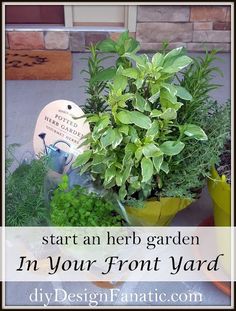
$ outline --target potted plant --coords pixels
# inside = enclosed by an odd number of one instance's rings
[[[189,175],[191,184],[197,189],[207,177],[208,190],[213,202],[214,210],[214,221],[216,226],[230,226],[230,175],[231,171],[230,162],[231,158],[230,154],[231,150],[230,141],[230,100],[223,105],[214,100],[209,92],[221,86],[211,82],[216,72],[222,76],[222,72],[215,66],[214,62],[221,59],[217,57],[217,50],[212,50],[210,53],[206,51],[205,56],[195,58],[194,61],[184,73],[183,78],[180,82],[193,96],[193,98],[188,105],[184,105],[179,116],[181,121],[190,122],[197,122],[205,131],[208,137],[208,141],[204,142],[200,149],[196,146],[189,144],[184,151],[184,157],[188,159],[184,171],[179,165],[177,168],[180,173]],[[195,174],[191,179],[191,172]],[[184,186],[179,183],[180,189]],[[195,183],[191,181],[195,177]],[[194,152],[194,156],[190,155]],[[172,179],[172,182],[177,182]]]
[[[192,63],[192,59],[186,55],[183,48],[178,48],[166,53],[155,53],[151,60],[147,55],[136,55],[138,45],[124,33],[120,37],[116,43],[109,38],[98,45],[100,51],[112,52],[117,51],[119,56],[115,67],[102,70],[93,79],[94,83],[101,81],[107,81],[107,88],[108,94],[104,97],[109,108],[103,112],[87,114],[87,120],[91,125],[92,132],[83,143],[89,145],[89,149],[78,156],[74,165],[81,168],[81,174],[89,171],[94,181],[100,183],[107,190],[116,194],[121,207],[125,204],[131,224],[154,225],[166,225],[173,217],[177,211],[189,205],[192,200],[188,197],[162,197],[161,192],[166,187],[164,180],[170,175],[177,164],[177,159],[192,140],[200,146],[208,139],[206,134],[197,122],[180,122],[178,115],[183,105],[192,100],[191,94],[179,82],[174,80],[177,74]],[[144,209],[134,209],[138,205],[145,205]],[[142,214],[139,218],[140,210]]]

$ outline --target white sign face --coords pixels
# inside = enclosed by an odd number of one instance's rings
[[[36,155],[45,154],[49,156],[51,163],[51,168],[55,171],[61,174],[66,172],[79,154],[88,148],[87,146],[78,147],[83,141],[86,134],[90,133],[90,129],[89,124],[86,120],[86,118],[74,119],[84,115],[83,110],[73,102],[66,100],[57,100],[50,103],[44,107],[39,116],[36,124],[33,141],[34,151]]]

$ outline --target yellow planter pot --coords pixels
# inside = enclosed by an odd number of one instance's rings
[[[231,197],[231,188],[229,183],[228,185],[225,175],[224,175],[220,177],[215,168],[214,167],[211,171],[211,175],[212,179],[208,179],[208,190],[210,195],[213,202],[214,212],[214,220],[215,226],[230,226],[231,224],[231,203],[230,205]]]
[[[227,183],[226,175],[219,176],[219,175],[215,168],[212,168],[211,173],[211,178],[213,179],[208,179],[208,190],[212,200],[213,204],[213,209],[214,222],[215,226],[219,227],[226,226],[231,226],[231,189],[230,184]],[[223,260],[224,269],[230,276],[230,268],[228,264],[230,256],[230,244],[228,240],[228,234],[222,236],[222,234],[218,234],[217,239],[217,243],[221,249],[225,250],[225,254],[229,254]]]
[[[164,226],[168,225],[177,213],[181,210],[185,208],[193,202],[189,199],[173,198],[161,198],[159,202],[154,198],[149,200],[145,202],[144,208],[139,208],[128,206],[125,207],[130,224],[136,226]]]

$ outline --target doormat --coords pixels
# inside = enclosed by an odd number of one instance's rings
[[[72,80],[72,57],[70,51],[56,51],[34,50],[6,50],[6,57],[5,61],[6,71],[6,80]]]

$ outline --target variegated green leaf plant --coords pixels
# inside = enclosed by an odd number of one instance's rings
[[[123,201],[134,196],[142,200],[150,196],[154,190],[157,194],[162,185],[162,174],[171,174],[171,166],[176,155],[181,153],[189,139],[208,140],[205,132],[196,124],[178,124],[177,119],[178,112],[182,105],[192,98],[187,90],[174,82],[174,78],[177,73],[189,65],[193,60],[184,54],[184,50],[180,47],[173,50],[166,54],[156,53],[151,59],[146,55],[137,55],[136,51],[132,52],[125,51],[119,58],[129,59],[130,67],[120,65],[107,76],[101,74],[96,79],[108,80],[108,94],[105,99],[109,107],[109,111],[87,116],[87,121],[93,125],[91,134],[87,136],[83,144],[88,144],[90,149],[79,155],[74,165],[81,168],[81,173],[88,171],[94,178],[101,181],[105,189],[111,189],[118,193],[119,199]]]

